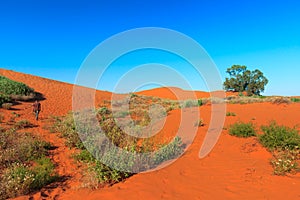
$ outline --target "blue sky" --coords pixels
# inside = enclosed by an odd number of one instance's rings
[[[78,71],[82,63],[89,54],[99,43],[116,34],[130,29],[144,27],[161,27],[175,30],[187,35],[203,46],[216,64],[224,80],[226,68],[234,64],[246,65],[250,69],[261,69],[269,80],[265,93],[267,95],[300,95],[299,79],[300,69],[300,2],[293,0],[278,1],[264,0],[245,1],[215,0],[187,0],[183,1],[159,0],[144,1],[138,0],[81,1],[47,0],[42,1],[24,0],[1,0],[0,5],[0,67],[45,77],[66,82],[74,83]],[[194,76],[189,66],[173,56],[162,53],[147,51],[141,54],[137,53],[135,57],[130,55],[125,59],[121,58],[116,61],[98,87],[104,90],[114,90],[113,78],[117,79],[117,73],[121,76],[122,72],[144,63],[155,62],[173,66],[189,80],[193,88],[197,90],[207,90],[205,83]]]

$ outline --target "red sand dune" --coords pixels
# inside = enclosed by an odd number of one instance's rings
[[[163,88],[158,88],[147,90],[142,91],[135,93],[138,94],[148,96],[152,96],[162,98],[174,100],[186,100],[191,99],[208,98],[212,96],[212,95],[216,97],[224,97],[221,95],[225,95],[222,93],[222,91],[215,91],[211,93],[210,92],[198,91],[191,91],[183,90],[179,88],[173,87],[161,87]],[[239,93],[237,92],[227,92],[224,94],[227,96],[238,96]]]
[[[195,91],[186,91],[179,88],[173,87],[161,87],[163,88],[159,88],[147,90],[139,92],[136,93],[138,94],[148,96],[153,96],[161,98],[169,99],[173,100],[182,99],[189,99],[202,98],[206,98],[210,97],[210,93],[206,92],[202,92],[198,91],[194,92]],[[182,98],[177,97],[176,94],[180,94],[178,95]]]
[[[43,119],[39,122],[39,127],[31,130],[59,147],[52,152],[51,157],[57,165],[59,174],[71,176],[66,182],[45,188],[41,191],[31,195],[17,198],[18,199],[135,199],[226,199],[300,199],[300,174],[281,177],[272,175],[273,170],[270,164],[271,153],[261,146],[255,138],[242,139],[230,136],[226,130],[222,132],[221,136],[212,152],[203,159],[199,159],[198,153],[208,128],[207,125],[198,129],[196,138],[191,146],[184,155],[169,166],[160,170],[147,173],[136,174],[123,182],[112,186],[96,190],[80,189],[81,168],[76,165],[70,157],[72,151],[64,147],[64,141],[55,134],[51,134],[42,128],[44,122]],[[267,103],[245,105],[227,105],[227,110],[236,113],[237,117],[226,117],[225,127],[239,120],[246,122],[250,121],[259,126],[275,119],[278,123],[290,126],[299,125],[300,113],[300,104],[278,105]],[[39,92],[45,95],[46,100],[42,102],[43,107],[42,118],[52,115],[64,115],[71,109],[72,85],[5,70],[0,70],[0,74],[15,80],[23,82],[34,88]],[[175,132],[181,112],[174,110],[168,116],[168,122],[164,130],[170,133]],[[173,99],[174,97],[165,87],[153,90],[145,91],[141,94]],[[209,124],[211,113],[211,105],[205,105],[200,108],[201,116],[206,124]],[[25,103],[18,106],[20,115],[34,122],[33,117],[29,111],[21,109],[29,105]],[[97,102],[101,103],[105,99],[109,99],[112,94],[108,92],[97,91]],[[181,91],[184,95],[191,92]],[[207,93],[196,93],[203,96]]]

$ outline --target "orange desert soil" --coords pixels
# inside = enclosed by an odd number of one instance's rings
[[[29,131],[40,136],[53,144],[56,148],[51,151],[51,157],[57,167],[57,172],[65,178],[60,182],[52,184],[33,194],[16,198],[17,199],[96,199],[171,199],[248,199],[300,199],[300,174],[284,176],[274,176],[270,160],[273,155],[260,145],[256,138],[237,138],[229,135],[227,130],[223,130],[221,135],[213,150],[209,155],[202,159],[198,157],[199,151],[208,128],[211,114],[211,105],[200,106],[200,116],[206,125],[198,129],[194,142],[180,158],[167,167],[153,172],[137,174],[118,184],[96,190],[81,188],[82,167],[78,166],[71,157],[74,151],[64,146],[64,140],[57,135],[42,128],[50,116],[64,115],[72,109],[72,93],[73,85],[6,70],[0,70],[0,74],[17,81],[23,82],[44,95],[46,99],[42,103],[41,121],[35,122],[30,109],[24,109],[31,104],[25,103],[15,106],[17,113],[21,114],[21,118],[27,119],[39,126]],[[278,123],[293,127],[300,124],[300,103],[275,105],[270,103],[257,103],[244,105],[234,104],[227,105],[227,111],[236,113],[236,117],[226,117],[224,128],[237,121],[251,121],[258,127],[275,119]],[[181,112],[174,110],[169,113],[164,129],[167,138],[177,131]],[[174,99],[174,95],[166,87],[142,92],[138,94]],[[105,100],[109,100],[111,96],[110,92],[97,91],[96,98],[96,103],[101,103]],[[209,97],[209,93],[197,92],[197,97]],[[189,96],[192,92],[182,91],[183,95]],[[6,116],[11,112],[1,110]]]

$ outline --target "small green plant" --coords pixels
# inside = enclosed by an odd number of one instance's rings
[[[17,118],[20,117],[20,114],[16,113],[17,112],[12,112],[12,115],[15,115],[13,116]]]
[[[248,123],[238,122],[230,126],[229,130],[229,134],[234,136],[241,137],[247,137],[256,136],[256,131],[254,125],[250,122]]]
[[[299,103],[300,102],[300,98],[291,98],[291,101],[295,103]]]
[[[228,112],[227,111],[226,116],[236,116],[236,113],[232,112]]]
[[[202,99],[198,99],[198,106],[202,106],[203,104],[203,103]]]
[[[276,150],[289,149],[291,150],[295,148],[300,146],[300,136],[297,129],[279,125],[274,121],[267,126],[262,126],[261,128],[264,134],[263,134],[259,136],[259,140],[263,146],[264,146],[270,150]]]
[[[35,190],[39,189],[48,184],[57,180],[58,179],[58,175],[54,172],[55,167],[54,165],[49,158],[43,156],[43,157],[40,158],[36,160],[35,159],[36,165],[32,170],[32,171],[34,175],[34,180],[32,184],[31,185],[31,190]]]

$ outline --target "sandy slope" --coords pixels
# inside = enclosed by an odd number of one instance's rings
[[[171,165],[163,169],[149,173],[137,174],[125,181],[114,186],[93,191],[86,189],[78,189],[81,168],[77,168],[70,157],[72,151],[64,147],[63,140],[41,128],[44,123],[43,119],[33,131],[50,141],[58,147],[52,153],[53,160],[57,163],[59,173],[68,176],[67,181],[54,185],[53,188],[44,189],[45,196],[41,191],[30,196],[34,199],[43,199],[42,195],[47,199],[94,199],[300,199],[300,174],[281,177],[272,175],[272,168],[269,162],[271,155],[253,138],[243,139],[232,137],[224,130],[217,144],[211,153],[202,160],[197,157],[208,126],[199,128],[194,142],[184,155]],[[292,126],[300,123],[300,104],[280,105],[275,105],[268,103],[240,105],[228,105],[226,110],[237,113],[237,117],[226,117],[225,127],[238,120],[247,121],[252,121],[258,126],[265,124],[272,120],[276,120],[281,124]],[[0,70],[0,73],[12,79],[23,82],[34,88],[45,95],[46,100],[42,102],[44,110],[41,116],[45,119],[50,115],[65,115],[71,108],[72,85],[67,84],[4,70]],[[168,116],[168,122],[164,128],[165,132],[169,133],[176,132],[180,111],[172,111]],[[170,99],[175,98],[165,89],[158,89],[141,93],[147,95],[154,95]],[[210,105],[201,107],[201,117],[207,125],[210,120]],[[33,120],[32,114],[22,108],[27,105],[22,104],[19,111],[23,117]],[[109,99],[111,94],[107,92],[98,92],[97,101],[99,102],[105,99]],[[29,195],[18,199],[30,199]]]

